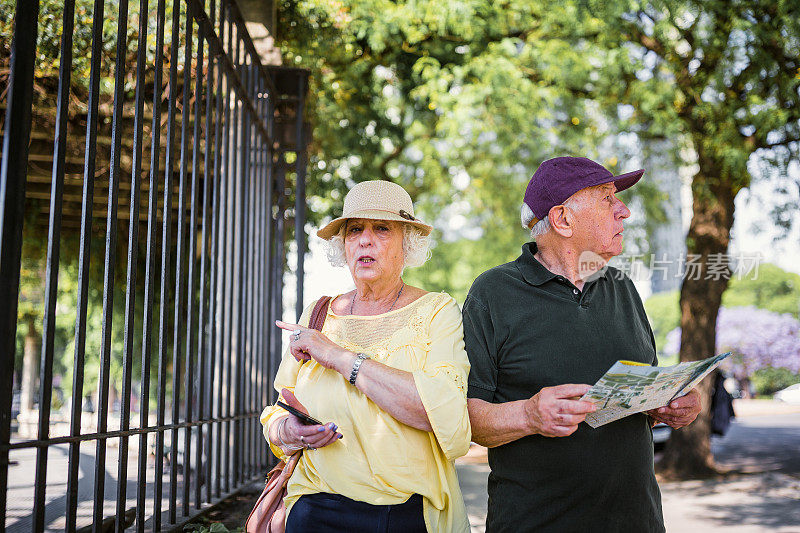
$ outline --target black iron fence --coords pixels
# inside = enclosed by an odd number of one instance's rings
[[[281,313],[286,221],[293,218],[298,235],[298,291],[301,296],[306,132],[302,119],[308,74],[302,70],[263,66],[233,0],[142,0],[130,7],[128,0],[76,0],[49,2],[17,0],[15,12],[1,14],[15,20],[4,97],[3,149],[0,182],[0,515],[3,530],[77,530],[90,524],[92,531],[168,530],[263,474],[270,461],[257,417],[272,397],[272,380],[279,358],[280,336],[271,324]],[[57,84],[49,107],[45,82],[40,83],[41,7],[61,4]],[[21,343],[26,319],[32,331],[41,328],[38,379],[27,383],[33,404],[14,409],[20,377]],[[41,242],[42,258],[36,265],[42,301],[30,297],[38,288],[26,278],[26,242]],[[91,47],[86,51],[75,41],[77,22],[91,20]],[[116,20],[115,47],[102,39],[109,20]],[[76,60],[88,60],[88,78],[77,80]],[[56,417],[57,398],[66,398]],[[23,367],[31,361],[25,349]]]

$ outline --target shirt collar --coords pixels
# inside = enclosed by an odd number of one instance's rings
[[[525,281],[532,285],[539,286],[559,276],[550,271],[535,258],[534,256],[538,249],[536,241],[526,243],[522,247],[522,253],[515,261]],[[605,268],[596,276],[591,279],[593,280],[606,276],[607,268]]]
[[[528,242],[522,246],[522,254],[516,259],[516,263],[522,275],[526,282],[532,285],[537,286],[541,285],[557,277],[557,276],[541,264],[534,256],[538,249],[536,242]]]

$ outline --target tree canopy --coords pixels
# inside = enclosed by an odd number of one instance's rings
[[[477,272],[514,257],[525,236],[516,221],[519,199],[530,174],[542,159],[567,154],[594,156],[613,171],[629,169],[657,141],[666,142],[676,161],[675,180],[680,166],[691,172],[692,219],[686,241],[688,253],[699,257],[703,266],[698,280],[684,279],[681,291],[681,360],[696,360],[714,351],[716,320],[728,277],[707,277],[707,264],[728,249],[737,193],[750,185],[753,174],[786,174],[800,142],[800,6],[796,1],[659,0],[535,2],[529,1],[390,2],[385,0],[307,0],[280,5],[281,44],[289,61],[313,70],[311,113],[315,126],[310,190],[318,193],[311,206],[321,217],[339,208],[345,191],[355,180],[390,179],[406,187],[440,231],[440,244],[428,269],[411,276],[430,289],[446,289],[461,297]],[[706,412],[697,423],[674,437],[663,464],[680,476],[712,471]],[[642,179],[637,202],[654,219],[661,200]]]

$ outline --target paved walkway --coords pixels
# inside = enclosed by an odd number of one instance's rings
[[[800,406],[788,406],[771,402],[738,402],[738,417],[725,437],[712,440],[712,450],[719,465],[743,474],[734,474],[720,480],[672,482],[660,482],[666,527],[669,533],[705,531],[724,531],[728,533],[800,533]],[[489,469],[485,459],[485,450],[475,445],[467,456],[457,461],[458,474],[468,511],[473,533],[484,532],[487,497],[486,486]]]

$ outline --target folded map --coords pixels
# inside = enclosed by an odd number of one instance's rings
[[[719,365],[732,352],[728,352],[699,361],[687,362],[668,367],[657,367],[629,361],[617,361],[581,399],[594,403],[598,410],[587,415],[585,420],[591,427],[595,428],[635,413],[649,410],[664,406],[674,399],[688,393],[709,373]]]

